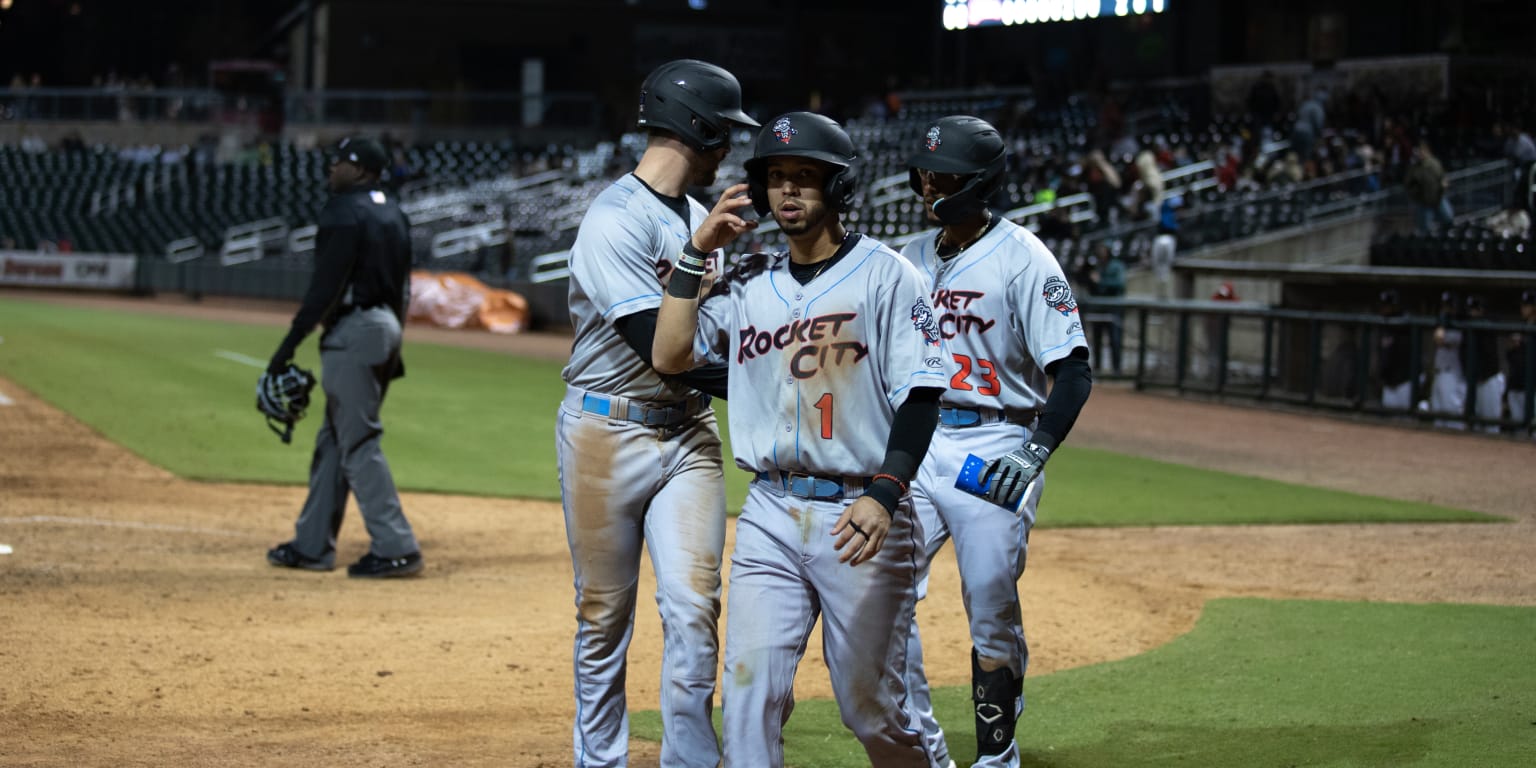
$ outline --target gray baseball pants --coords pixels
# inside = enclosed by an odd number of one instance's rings
[[[356,496],[358,507],[371,541],[370,552],[385,559],[419,551],[419,547],[411,527],[404,515],[390,469],[380,446],[383,429],[379,413],[401,346],[402,330],[398,320],[387,306],[347,313],[321,338],[322,386],[326,398],[324,423],[318,431],[311,466],[308,496],[295,526],[294,546],[300,553],[334,566],[336,536],[342,523],[349,492]]]

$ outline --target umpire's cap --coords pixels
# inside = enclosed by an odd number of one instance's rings
[[[1398,307],[1400,304],[1400,296],[1398,290],[1389,288],[1381,291],[1378,296],[1378,304],[1383,306]]]
[[[330,162],[352,162],[364,170],[374,173],[382,173],[386,165],[388,156],[382,144],[375,139],[359,137],[348,137],[340,140],[330,153]]]
[[[942,223],[951,224],[966,221],[983,211],[988,200],[1001,185],[1006,164],[1006,146],[999,132],[990,124],[979,118],[966,115],[942,117],[929,125],[919,147],[909,159],[909,184],[916,194],[922,194],[923,187],[918,170],[969,176],[967,183],[958,191],[935,202],[932,210]]]
[[[712,64],[694,59],[680,59],[661,65],[648,76],[642,86],[637,124],[642,129],[660,128],[671,132],[698,151],[712,151],[728,145],[732,123],[755,129],[760,125],[742,110],[742,96],[739,82],[729,71]]]
[[[1528,305],[1536,305],[1536,289],[1527,289],[1522,292],[1520,300],[1521,304]]]
[[[754,145],[754,156],[744,163],[750,187],[749,194],[759,215],[768,215],[770,211],[766,184],[767,158],[782,156],[804,157],[825,163],[833,167],[833,172],[827,176],[823,193],[830,207],[838,213],[846,212],[851,207],[858,180],[856,151],[848,134],[837,122],[824,116],[808,112],[790,112],[776,118],[760,131]]]

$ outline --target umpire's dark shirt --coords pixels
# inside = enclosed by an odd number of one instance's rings
[[[314,273],[302,304],[293,321],[288,337],[294,349],[317,324],[333,325],[341,315],[355,307],[389,306],[403,324],[405,317],[407,285],[411,263],[411,250],[408,221],[394,198],[382,190],[371,187],[358,187],[332,196],[320,213],[316,238]]]

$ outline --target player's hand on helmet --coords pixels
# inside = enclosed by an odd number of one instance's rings
[[[892,517],[879,502],[867,496],[863,496],[846,506],[830,532],[835,538],[834,549],[840,552],[839,562],[855,566],[871,559],[880,551],[890,528]]]
[[[1051,450],[1042,445],[1032,442],[990,462],[979,480],[988,488],[985,498],[994,503],[1012,509],[1016,507],[1031,482],[1038,477],[1050,455]]]
[[[692,235],[692,241],[695,248],[706,253],[721,248],[730,243],[743,233],[757,228],[757,220],[746,220],[741,214],[746,210],[751,210],[752,199],[745,194],[750,186],[744,183],[730,186],[724,190],[711,212]]]

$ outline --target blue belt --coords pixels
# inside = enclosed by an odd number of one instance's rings
[[[676,426],[701,411],[710,401],[709,395],[701,395],[687,400],[668,403],[650,403],[633,401],[626,398],[612,398],[599,394],[585,393],[582,400],[582,409],[589,413],[614,419],[625,420],[648,426]]]
[[[1008,420],[1006,413],[1000,410],[987,408],[940,407],[940,423],[946,426],[955,427],[964,427],[1003,422]]]
[[[825,477],[799,473],[784,473],[776,471],[756,472],[756,481],[764,484],[767,489],[777,495],[788,495],[815,500],[836,501],[861,495],[869,482],[869,478],[855,477]]]

